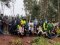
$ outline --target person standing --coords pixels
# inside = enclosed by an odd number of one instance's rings
[[[34,21],[34,30],[37,34],[37,29],[38,21],[36,18]]]
[[[0,34],[3,34],[3,14],[1,14],[0,17]]]
[[[32,34],[34,31],[34,23],[31,21],[33,20],[29,21],[28,25],[29,29],[29,35],[33,35]]]

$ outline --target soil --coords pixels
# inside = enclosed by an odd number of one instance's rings
[[[10,35],[0,35],[0,45],[9,45],[9,42],[12,42],[10,41],[17,38],[21,38],[19,39],[21,40],[23,45],[31,45],[30,42],[32,41],[33,37],[25,36],[27,37],[21,37]]]
[[[21,39],[23,43],[23,45],[31,45],[31,41],[35,38],[33,37],[25,36],[27,37],[24,37]]]
[[[56,38],[51,39],[56,42],[60,42],[60,37],[56,37]]]
[[[10,35],[0,35],[0,45],[9,45],[9,42],[13,39],[21,38],[19,39],[21,40],[23,45],[31,45],[30,41],[31,42],[34,38],[33,36],[29,37],[30,36],[21,37]],[[54,38],[49,40],[52,40],[56,42],[60,42],[60,38],[58,37]]]

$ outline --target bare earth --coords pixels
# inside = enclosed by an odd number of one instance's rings
[[[14,39],[19,38],[20,38],[23,44],[24,45],[30,45],[31,40],[32,42],[33,37],[20,37],[9,35],[0,35],[0,45],[9,45],[9,42]]]
[[[19,37],[11,35],[0,35],[0,45],[9,45],[9,42],[14,39],[20,38],[23,44],[24,45],[31,45],[30,42],[34,39],[33,35],[32,37],[24,36],[26,37]],[[52,39],[53,41],[57,41],[60,42],[60,38],[59,37],[57,38]]]

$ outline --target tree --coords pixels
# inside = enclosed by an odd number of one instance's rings
[[[0,0],[2,2],[9,8],[9,2],[12,0]],[[2,4],[2,3],[1,2],[1,4]]]
[[[25,8],[26,13],[27,15],[31,15],[32,17],[33,18],[37,17],[38,19],[38,17],[41,18],[41,17],[44,18],[45,19],[46,18],[51,21],[56,20],[54,21],[60,21],[60,4],[60,0],[39,0],[38,6],[37,4],[37,0],[24,0]],[[39,17],[39,16],[40,16],[40,17]],[[58,20],[58,19],[59,19],[59,20]]]
[[[49,21],[53,21],[57,22],[58,20],[58,0],[49,0],[48,11],[48,18],[51,20]]]
[[[58,0],[58,20],[60,23],[60,0]]]
[[[33,17],[32,19],[36,18],[34,17],[40,17],[37,15],[40,15],[40,6],[41,5],[37,4],[37,0],[24,0],[25,7],[26,15],[30,15],[30,18]]]
[[[4,8],[3,10],[4,6],[4,5],[8,7],[9,9],[10,7],[9,2],[12,0],[0,0],[1,1],[1,5],[3,13],[4,15]]]

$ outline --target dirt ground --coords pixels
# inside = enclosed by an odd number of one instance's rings
[[[20,38],[23,44],[24,45],[31,45],[30,42],[35,38],[33,37],[24,36],[26,37],[19,37],[11,35],[0,35],[0,45],[9,45],[9,42],[14,39],[19,38]],[[59,37],[57,38],[51,39],[51,40],[60,42],[60,38]]]
[[[0,35],[0,45],[8,45],[8,44],[11,40],[16,38],[16,36],[8,35]]]
[[[28,36],[24,37],[19,37],[11,35],[0,35],[0,45],[9,45],[9,42],[14,39],[19,38],[20,38],[21,42],[22,40],[23,45],[30,45],[31,40],[32,42],[33,37],[26,37]]]
[[[57,38],[50,39],[56,42],[60,42],[60,37],[55,37]]]

